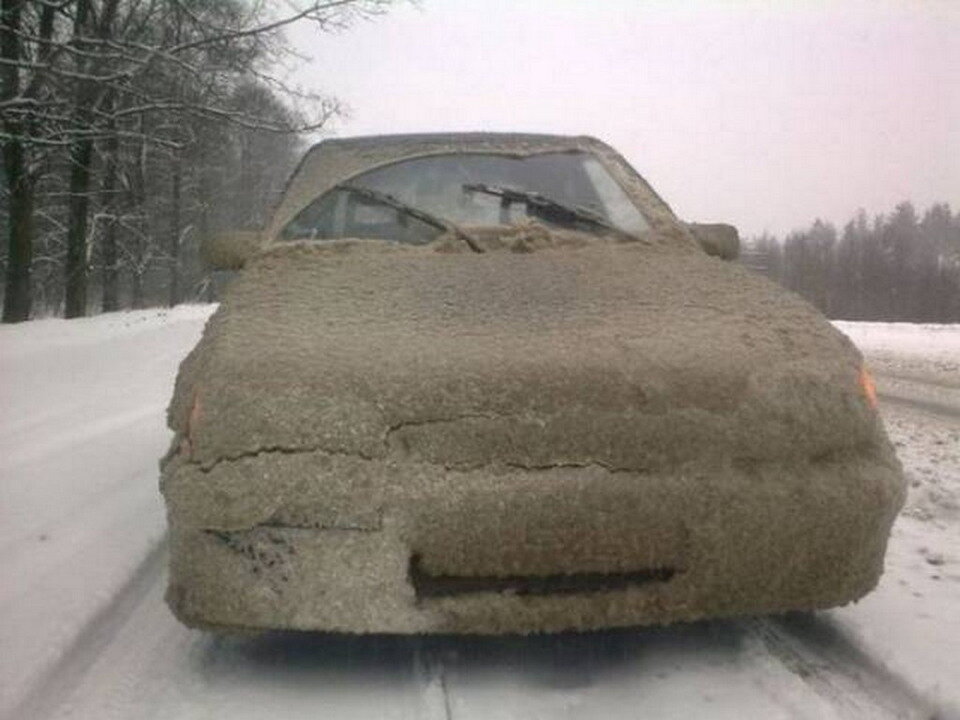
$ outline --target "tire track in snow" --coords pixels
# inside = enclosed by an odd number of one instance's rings
[[[421,694],[425,708],[429,715],[425,716],[423,720],[453,720],[450,695],[446,676],[447,672],[441,652],[429,639],[421,639],[415,647],[413,655],[414,675],[421,689]]]
[[[903,407],[907,407],[947,419],[960,419],[960,389],[951,384],[941,383],[931,378],[926,380],[889,373],[877,372],[875,376],[877,381],[877,396],[882,402]]]
[[[127,581],[114,596],[109,603],[93,616],[56,663],[39,676],[26,695],[7,716],[10,720],[37,720],[49,717],[66,702],[72,693],[82,682],[89,668],[100,654],[105,650],[131,617],[161,577],[167,546],[167,539],[165,535],[149,551]]]
[[[757,618],[743,621],[747,628],[761,640],[768,651],[808,685],[811,689],[836,707],[841,718],[872,720],[882,718],[901,718],[907,720],[943,720],[954,717],[953,712],[937,707],[919,693],[905,680],[892,672],[857,646],[839,627],[822,615],[796,613],[784,616]]]
[[[104,418],[89,420],[80,417],[76,418],[75,423],[57,433],[45,433],[42,440],[35,440],[29,443],[16,442],[6,449],[0,468],[7,472],[17,469],[41,459],[45,459],[58,453],[62,453],[93,439],[104,436],[117,436],[121,430],[142,421],[163,417],[165,406],[161,404],[151,404],[112,414]],[[69,419],[70,415],[65,414],[61,417]]]
[[[956,419],[960,418],[960,409],[948,404],[936,402],[928,400],[924,400],[902,394],[895,394],[888,391],[884,391],[877,394],[878,398],[883,402],[898,406],[902,406],[914,409],[948,419]]]

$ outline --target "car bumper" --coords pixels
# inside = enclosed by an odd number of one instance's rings
[[[355,633],[531,633],[668,623],[702,618],[823,608],[847,603],[869,592],[879,580],[889,528],[903,501],[903,477],[889,452],[851,452],[813,459],[793,458],[781,464],[731,462],[722,467],[692,465],[661,474],[606,469],[600,465],[452,469],[428,463],[371,459],[317,452],[261,453],[206,468],[174,459],[165,470],[163,484],[171,526],[171,572],[167,600],[178,617],[189,626],[318,630]]]

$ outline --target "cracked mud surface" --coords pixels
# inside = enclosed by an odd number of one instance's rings
[[[234,284],[180,373],[168,418],[178,435],[162,479],[174,536],[171,600],[185,622],[242,625],[394,631],[515,631],[597,627],[731,614],[751,609],[813,608],[850,601],[874,586],[889,526],[903,493],[898,464],[859,384],[860,358],[853,346],[805,304],[745,270],[683,245],[661,247],[589,236],[572,246],[566,237],[528,253],[448,251],[370,241],[341,241],[277,247],[256,258]],[[658,587],[612,592],[602,600],[544,598],[524,604],[506,594],[438,600],[430,609],[418,607],[406,571],[414,554],[435,574],[483,577],[625,572],[668,565],[683,570]],[[260,593],[266,573],[254,578],[200,531],[240,532],[270,526],[287,528],[300,550],[283,607],[271,607]],[[355,590],[337,602],[313,600],[340,583]],[[749,548],[757,542],[767,547],[762,557]],[[364,604],[364,591],[383,601]],[[312,538],[294,529],[317,528]]]

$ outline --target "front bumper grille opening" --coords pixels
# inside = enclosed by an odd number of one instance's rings
[[[409,564],[409,578],[418,599],[445,597],[482,593],[497,593],[523,595],[551,595],[599,593],[626,589],[630,587],[670,581],[678,571],[675,567],[646,568],[628,572],[614,573],[587,572],[546,575],[474,576],[446,575],[435,575],[423,570],[420,555],[412,555]]]

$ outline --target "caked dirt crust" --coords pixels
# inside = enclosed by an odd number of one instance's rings
[[[707,257],[689,243],[634,242],[529,232],[486,245],[481,255],[454,241],[418,248],[367,240],[275,246],[251,262],[208,325],[202,341],[183,363],[168,417],[177,436],[162,478],[172,529],[171,605],[187,623],[376,632],[516,632],[587,628],[841,604],[870,591],[879,576],[889,527],[903,500],[902,473],[860,384],[861,357],[851,343],[805,303],[744,269]],[[539,594],[496,591],[422,597],[416,590],[411,567],[437,578],[501,577],[548,577],[594,572],[655,580],[602,592]]]

